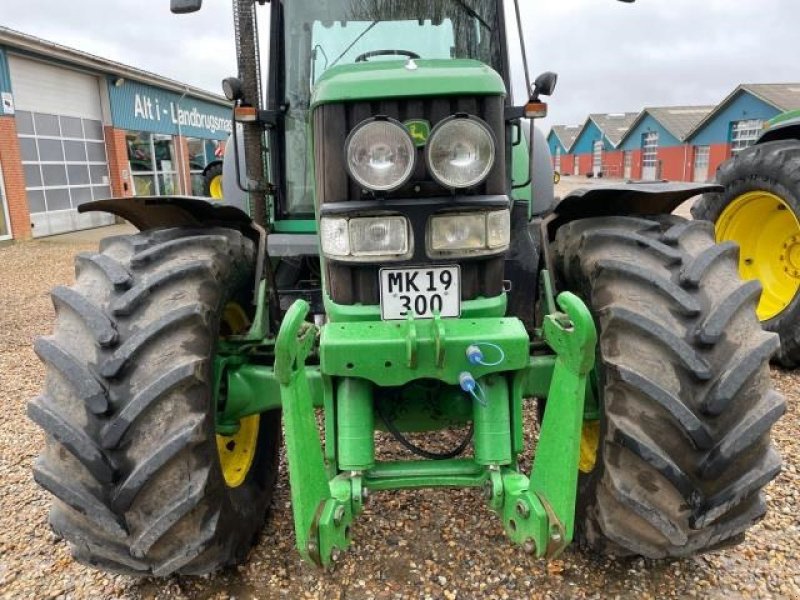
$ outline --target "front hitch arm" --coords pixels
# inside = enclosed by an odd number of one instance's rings
[[[306,320],[310,305],[303,300],[297,300],[288,310],[283,320],[276,340],[274,372],[280,388],[283,421],[297,549],[303,557],[319,565],[322,561],[320,556],[319,519],[331,495],[326,474],[322,447],[320,442],[313,402],[305,370],[305,361],[313,348],[317,335],[317,328]]]
[[[568,291],[558,295],[557,302],[562,311],[547,315],[544,320],[544,339],[557,355],[547,398],[547,406],[541,428],[531,475],[530,489],[535,492],[547,512],[550,523],[549,539],[545,555],[549,557],[557,556],[572,541],[574,530],[574,518],[578,479],[578,468],[587,378],[594,365],[597,339],[596,327],[591,314],[582,300]]]

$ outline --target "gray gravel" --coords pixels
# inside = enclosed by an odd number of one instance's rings
[[[800,374],[774,371],[775,382],[788,399],[788,415],[776,426],[775,437],[786,461],[783,473],[768,487],[769,516],[752,530],[743,545],[710,556],[671,562],[635,560],[614,561],[593,557],[571,548],[561,559],[549,563],[530,558],[507,542],[498,521],[484,506],[477,491],[375,494],[353,529],[354,544],[335,573],[322,573],[301,563],[294,551],[286,472],[277,491],[273,516],[245,566],[202,579],[137,580],[93,571],[72,561],[65,543],[52,535],[45,521],[50,498],[32,482],[30,466],[43,443],[42,435],[25,416],[25,402],[37,393],[44,372],[31,348],[35,336],[50,332],[53,311],[47,293],[53,285],[72,282],[72,255],[95,246],[82,244],[30,242],[0,247],[0,402],[5,409],[0,432],[0,598],[448,598],[662,598],[666,597],[735,598],[800,598],[800,392]],[[401,450],[391,441],[382,437],[378,445],[384,456],[401,456]]]

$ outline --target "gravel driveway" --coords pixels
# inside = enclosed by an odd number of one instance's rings
[[[678,561],[615,561],[593,557],[571,548],[560,560],[548,562],[532,559],[506,541],[498,520],[485,508],[478,491],[403,492],[374,495],[353,528],[354,545],[334,573],[322,573],[301,563],[294,550],[286,472],[281,477],[272,518],[246,564],[235,570],[200,579],[139,580],[96,572],[71,561],[66,544],[51,533],[46,522],[49,497],[32,482],[30,465],[43,443],[42,435],[25,416],[25,403],[38,392],[44,370],[32,350],[33,338],[50,331],[53,312],[47,291],[54,285],[70,283],[73,277],[72,255],[95,247],[72,240],[64,242],[32,242],[0,246],[0,401],[5,409],[0,435],[0,598],[402,598],[662,598],[666,597],[737,598],[763,597],[800,598],[800,374],[773,371],[777,387],[787,396],[788,412],[776,427],[775,438],[785,460],[783,473],[768,487],[769,516],[752,530],[743,545],[713,555]],[[379,448],[384,456],[403,455],[390,440],[379,438]]]

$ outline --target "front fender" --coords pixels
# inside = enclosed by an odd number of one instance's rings
[[[140,230],[175,227],[202,227],[219,226],[237,229],[249,237],[258,240],[259,235],[250,218],[244,211],[232,206],[213,204],[205,200],[186,196],[162,196],[158,197],[144,197],[116,198],[85,203],[78,208],[79,213],[94,211],[106,212],[122,218],[128,221]]]
[[[556,205],[548,230],[553,234],[557,228],[566,223],[579,219],[604,216],[624,216],[669,214],[684,202],[697,195],[721,192],[723,188],[718,185],[710,184],[656,182],[637,182],[624,184],[593,187],[575,190]]]

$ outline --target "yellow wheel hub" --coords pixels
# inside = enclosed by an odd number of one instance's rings
[[[223,178],[221,175],[217,175],[210,181],[209,186],[209,191],[211,198],[216,199],[223,199],[223,188],[222,186]]]
[[[583,473],[589,473],[595,468],[600,436],[600,421],[586,421],[582,426],[579,461],[579,470]]]
[[[260,415],[256,414],[239,420],[239,430],[233,435],[217,435],[216,440],[221,469],[227,486],[233,488],[240,486],[246,479],[252,465],[257,450],[260,421]],[[222,335],[242,333],[249,327],[249,321],[244,310],[237,303],[229,303],[224,310],[222,320]]]
[[[716,237],[718,242],[733,241],[740,245],[739,271],[744,280],[758,279],[764,287],[757,311],[760,321],[766,321],[775,317],[788,307],[800,289],[800,222],[787,203],[776,194],[763,190],[744,193],[727,206],[716,223]]]

